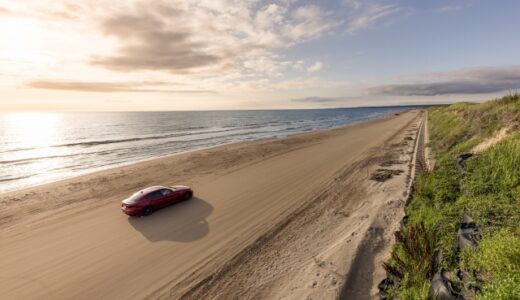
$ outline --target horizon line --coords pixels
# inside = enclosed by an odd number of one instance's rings
[[[337,107],[309,108],[262,108],[254,109],[256,108],[246,109],[213,109],[191,110],[120,110],[6,110],[4,111],[0,110],[0,114],[7,113],[97,113],[131,112],[205,112],[228,111],[270,111],[307,110],[324,110],[347,109],[379,108],[419,107],[444,106],[459,102],[454,102],[452,103],[439,103],[417,104],[382,105],[367,106]],[[477,102],[461,101],[468,103],[479,103]]]

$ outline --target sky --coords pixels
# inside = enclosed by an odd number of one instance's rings
[[[518,19],[520,0],[432,0],[428,1],[394,0],[324,0],[320,1],[288,0],[271,1],[257,0],[157,0],[139,1],[117,0],[110,1],[94,0],[0,0],[0,111],[132,111],[157,110],[295,109],[445,103],[460,101],[482,101],[512,92],[520,88],[520,44]]]

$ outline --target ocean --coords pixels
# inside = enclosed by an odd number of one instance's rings
[[[148,159],[235,142],[277,137],[309,131],[336,127],[382,116],[411,108],[402,106],[396,107],[352,108],[301,110],[212,111],[168,112],[130,112],[30,113],[21,112],[0,114],[0,192],[4,192],[58,180]]]

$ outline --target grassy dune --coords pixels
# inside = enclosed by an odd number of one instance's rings
[[[430,145],[436,162],[434,170],[419,177],[413,198],[405,210],[409,220],[397,236],[397,241],[386,267],[390,274],[394,274],[399,282],[389,291],[400,299],[427,299],[431,279],[434,272],[434,252],[439,250],[443,257],[441,267],[446,270],[454,290],[463,293],[466,298],[483,299],[520,299],[520,96],[515,94],[481,104],[459,103],[444,107],[430,108],[429,113]],[[470,215],[482,229],[482,238],[475,249],[459,251],[455,245],[456,233],[463,213]],[[455,161],[456,155],[471,151],[476,146],[497,136],[506,127],[507,135],[497,143],[480,152],[467,161],[464,174],[458,170]],[[463,289],[464,284],[456,275],[462,268],[469,276],[471,289]]]

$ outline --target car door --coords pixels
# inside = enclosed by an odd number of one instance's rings
[[[173,203],[176,203],[182,201],[183,192],[178,190],[172,189],[173,193],[172,194],[172,199]]]
[[[156,209],[164,207],[164,200],[160,191],[154,191],[148,195],[148,199],[150,200],[150,203],[153,208]]]
[[[167,206],[177,201],[175,199],[175,194],[173,190],[169,189],[161,189],[160,192],[162,196],[162,200],[163,206]]]

